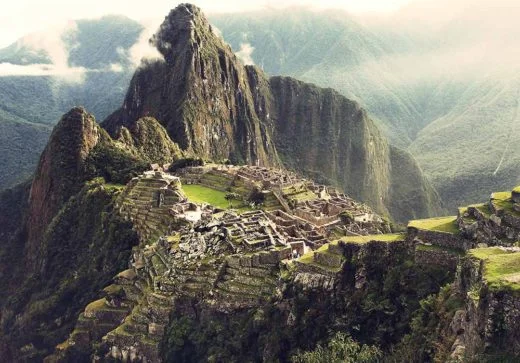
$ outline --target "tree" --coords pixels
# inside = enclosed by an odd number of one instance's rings
[[[226,193],[225,198],[229,203],[229,207],[231,208],[232,206],[232,200],[240,200],[240,195],[236,193]]]
[[[359,362],[368,363],[377,362],[381,360],[382,356],[381,350],[376,346],[362,345],[355,341],[349,336],[349,335],[339,332],[328,342],[327,346],[318,345],[316,349],[312,351],[298,354],[292,358],[293,363],[320,363],[324,362],[333,363],[355,363]]]

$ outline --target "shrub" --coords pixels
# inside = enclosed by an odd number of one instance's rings
[[[317,363],[326,362],[333,363],[376,362],[382,358],[382,352],[377,346],[362,345],[355,341],[348,335],[339,332],[328,342],[327,346],[318,345],[316,349],[312,351],[298,354],[291,359],[295,363]]]

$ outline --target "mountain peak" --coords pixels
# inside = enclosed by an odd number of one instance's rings
[[[81,188],[80,180],[84,179],[85,171],[85,161],[89,153],[97,144],[101,138],[100,129],[93,115],[88,113],[83,107],[74,107],[62,117],[53,130],[46,148],[42,154],[31,186],[28,219],[30,227],[28,231],[28,244],[27,248],[30,266],[34,267],[33,263],[36,259],[41,237],[50,222],[66,200]]]
[[[171,60],[175,53],[182,49],[185,44],[191,44],[196,43],[200,45],[207,34],[213,34],[212,27],[200,8],[191,4],[181,4],[171,10],[157,32],[152,38],[152,42],[167,61]]]

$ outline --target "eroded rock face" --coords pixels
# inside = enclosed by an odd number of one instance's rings
[[[142,116],[154,116],[165,126],[172,139],[180,145],[182,149],[202,157],[218,160],[231,159],[252,164],[271,165],[277,164],[278,160],[274,146],[270,141],[268,125],[262,122],[255,113],[250,89],[244,67],[224,42],[214,34],[210,24],[197,7],[183,4],[171,11],[154,37],[153,42],[164,56],[165,62],[156,62],[140,68],[134,76],[122,108],[106,121],[105,125],[111,133],[117,133],[121,125],[129,126]]]
[[[104,127],[114,136],[120,134],[122,126],[129,128],[141,117],[154,116],[167,130],[170,137],[185,151],[201,157],[218,161],[229,159],[233,162],[271,166],[283,165],[295,169],[323,182],[340,186],[352,196],[368,203],[380,213],[389,214],[398,220],[428,216],[440,210],[439,199],[411,156],[390,146],[363,109],[355,102],[349,100],[331,89],[324,89],[286,77],[268,77],[258,68],[242,64],[223,40],[217,36],[198,7],[182,4],[170,12],[152,40],[165,59],[142,65],[135,74],[122,107],[104,122]]]
[[[65,114],[54,129],[49,142],[41,156],[31,189],[29,202],[28,221],[28,242],[26,246],[26,258],[29,266],[34,267],[38,254],[39,243],[45,230],[64,202],[71,196],[78,192],[82,186],[81,182],[85,175],[85,161],[89,153],[96,145],[100,138],[100,130],[93,116],[78,106]]]
[[[457,281],[457,286],[466,298],[464,313],[464,319],[459,322],[454,319],[453,324],[457,327],[453,333],[458,337],[452,348],[454,356],[462,350],[466,357],[474,357],[484,354],[502,354],[506,357],[518,357],[520,353],[520,338],[519,334],[520,322],[520,302],[517,292],[506,288],[500,289],[490,288],[483,275],[485,266],[482,261],[468,257],[462,261]]]

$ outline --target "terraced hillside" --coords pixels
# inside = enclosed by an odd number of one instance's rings
[[[284,357],[288,359],[299,348],[309,349],[305,342],[323,335],[335,322],[343,321],[342,329],[360,341],[380,346],[403,355],[415,345],[417,359],[497,356],[496,348],[501,347],[503,357],[517,356],[516,335],[520,281],[520,248],[515,246],[520,234],[519,212],[520,192],[516,191],[492,194],[488,203],[460,208],[458,215],[410,221],[405,232],[391,233],[384,221],[369,209],[329,187],[318,185],[291,172],[261,167],[210,164],[176,170],[175,174],[166,173],[159,167],[131,180],[118,196],[116,207],[122,217],[130,221],[141,242],[133,248],[127,269],[120,272],[100,293],[98,299],[86,305],[67,339],[56,347],[49,361],[67,361],[81,356],[108,359],[156,362],[179,359],[187,353],[201,361],[213,356],[216,360]],[[445,333],[435,349],[427,353],[421,340],[407,341],[422,336],[410,319],[420,319],[419,301],[430,295],[450,302],[442,318],[431,322]],[[233,203],[211,206],[215,196],[233,195]],[[265,340],[277,347],[273,353],[265,352]],[[221,345],[207,344],[222,334],[225,338]],[[255,343],[246,342],[252,331],[256,333]],[[306,338],[302,342],[292,333],[297,330]],[[284,354],[279,349],[283,346],[291,347]],[[352,328],[359,325],[365,327],[362,332]],[[463,328],[449,330],[455,323]]]
[[[405,268],[407,261],[415,261],[414,266],[435,276],[437,282],[451,280],[465,251],[475,244],[457,229],[456,217],[414,221],[410,223],[407,233],[384,234],[389,231],[384,221],[367,207],[352,200],[331,188],[319,185],[286,171],[261,167],[210,165],[184,168],[171,175],[158,170],[148,172],[130,182],[121,194],[118,203],[119,213],[131,222],[141,241],[133,250],[128,269],[119,273],[96,300],[85,307],[68,339],[57,346],[52,358],[61,361],[82,354],[91,354],[119,359],[158,361],[179,353],[163,346],[183,323],[182,316],[196,324],[207,318],[218,316],[229,324],[233,315],[262,310],[285,301],[292,307],[284,313],[288,322],[298,318],[298,303],[288,298],[292,293],[341,295],[348,292],[368,293],[394,270]],[[182,190],[201,185],[205,190],[234,195],[235,203],[216,208],[204,201],[208,193],[190,199],[190,194]],[[407,298],[426,293],[412,288]],[[202,316],[194,315],[190,307],[195,303]],[[307,330],[311,327],[301,321],[290,324],[302,324],[301,329]],[[277,201],[276,205],[268,198],[272,194]],[[214,200],[214,195],[209,194],[209,200]],[[341,308],[333,314],[341,314]]]
[[[110,349],[105,353],[116,359],[160,361],[160,343],[164,336],[171,312],[183,299],[200,299],[216,310],[224,313],[259,306],[279,295],[282,282],[281,275],[294,268],[292,263],[310,250],[326,242],[331,234],[382,231],[388,228],[383,220],[372,215],[370,222],[359,222],[354,219],[371,211],[368,208],[349,199],[343,201],[344,209],[339,208],[331,216],[321,215],[331,221],[326,225],[315,225],[316,217],[309,221],[291,214],[285,215],[294,219],[282,219],[268,198],[276,188],[280,190],[279,205],[291,203],[294,207],[293,213],[310,201],[321,200],[329,209],[338,208],[339,194],[331,196],[324,186],[318,186],[292,173],[264,168],[209,165],[202,167],[192,167],[179,171],[180,178],[158,171],[150,171],[130,181],[118,200],[117,207],[122,216],[131,222],[141,241],[140,246],[134,249],[128,270],[123,271],[114,278],[113,284],[106,287],[100,299],[88,304],[80,315],[73,331],[67,340],[56,347],[55,359],[67,359],[81,351],[89,351],[98,343]],[[231,191],[244,205],[252,193],[263,197],[262,202],[238,210],[215,208],[204,201],[208,190],[219,193],[223,190]],[[195,186],[204,186],[206,194],[198,195],[182,192]],[[338,262],[343,259],[337,255],[336,262],[324,257],[322,263],[335,265],[327,269],[338,271]],[[339,213],[348,210],[353,219],[340,218]],[[319,248],[315,254],[327,256]],[[181,180],[191,183],[181,187]],[[214,195],[209,194],[209,200],[215,200]],[[300,193],[306,198],[296,198]]]

